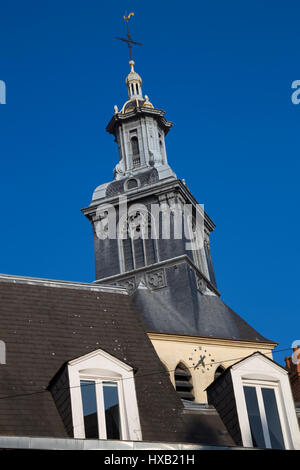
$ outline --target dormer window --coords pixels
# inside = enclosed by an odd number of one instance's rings
[[[249,382],[244,384],[244,392],[247,410],[252,442],[253,447],[266,448],[284,449],[285,447],[281,424],[283,421],[283,416],[281,420],[278,405],[279,400],[278,395],[278,386],[274,386],[267,383],[264,385]]]
[[[214,382],[207,387],[208,403],[214,405],[236,444],[248,447],[279,449],[300,449],[300,434],[287,371],[262,353],[256,352],[226,369]]]
[[[142,440],[135,388],[133,369],[131,367],[105,352],[98,350],[68,363],[68,371],[70,387],[74,438],[124,440]]]
[[[100,429],[100,434],[103,438],[120,440],[122,433],[120,417],[119,394],[119,386],[118,382],[111,381],[91,380],[81,380],[80,383],[84,419],[85,437],[97,439],[99,438],[99,427]]]

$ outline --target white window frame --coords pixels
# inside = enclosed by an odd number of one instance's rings
[[[245,386],[251,387],[255,388],[256,392],[260,416],[266,448],[272,448],[271,443],[269,431],[262,394],[262,388],[266,388],[273,389],[275,394],[276,401],[283,439],[285,448],[289,447],[287,424],[286,419],[282,405],[282,402],[280,390],[280,384],[274,383],[268,381],[250,380],[252,381],[243,380],[243,391]],[[251,445],[253,448],[248,410],[247,413],[248,423],[248,428],[247,432],[250,436],[251,441]],[[245,396],[245,392],[244,394],[245,404],[247,409]]]
[[[266,356],[257,352],[233,365],[230,370],[234,392],[243,446],[248,447],[253,447],[244,390],[243,388],[245,384],[268,385],[275,389],[278,410],[281,423],[283,437],[286,449],[296,449],[300,450],[300,433],[290,384],[287,371]]]
[[[80,374],[80,381],[89,381],[95,383],[95,389],[97,409],[98,425],[98,431],[99,439],[107,439],[107,432],[105,414],[104,396],[103,387],[103,382],[112,382],[117,384],[118,397],[119,405],[120,427],[120,439],[123,440],[127,439],[126,427],[127,427],[125,416],[124,396],[122,388],[122,384],[119,378],[115,377],[103,377],[99,378],[93,375]]]
[[[119,411],[120,414],[121,440],[132,440],[137,441],[142,440],[142,436],[136,395],[133,368],[122,362],[102,350],[99,349],[91,353],[69,362],[68,367],[73,425],[73,430],[74,438],[85,438],[85,431],[83,409],[80,380],[89,380],[95,382],[98,421],[99,439],[107,439],[104,407],[103,382],[116,382],[118,387]]]

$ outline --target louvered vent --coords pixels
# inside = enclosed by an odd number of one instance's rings
[[[174,377],[175,375],[175,384],[176,390],[180,398],[185,400],[194,401],[194,396],[192,390],[193,390],[193,386],[191,382],[191,375],[187,368],[186,368],[181,364],[180,364],[176,367]]]

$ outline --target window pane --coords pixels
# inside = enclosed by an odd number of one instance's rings
[[[95,381],[80,381],[83,408],[85,435],[86,438],[94,438],[98,439],[99,437],[98,429],[97,406],[96,400]]]
[[[284,444],[282,432],[278,410],[277,406],[275,393],[274,389],[268,388],[262,388],[262,393],[264,404],[270,439],[272,448],[277,449],[285,449]]]
[[[107,439],[120,439],[120,418],[119,407],[118,390],[117,383],[113,382],[103,382],[103,386],[104,402],[106,423]]]
[[[245,386],[244,390],[246,402],[251,433],[253,445],[255,447],[264,448],[266,447],[264,438],[263,433],[262,424],[258,404],[256,391],[255,387],[251,387]]]

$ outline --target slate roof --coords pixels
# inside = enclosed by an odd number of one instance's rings
[[[174,389],[165,370],[144,330],[140,319],[128,295],[120,289],[114,289],[73,283],[0,277],[0,339],[6,343],[7,353],[7,365],[0,365],[0,435],[52,437],[69,437],[49,389],[49,384],[67,362],[97,349],[102,349],[124,362],[129,364],[135,369],[135,382],[143,440],[169,442],[196,442],[197,436],[190,433],[183,417],[183,406]],[[224,444],[224,437],[220,440],[215,436],[211,445]],[[216,424],[212,420],[211,427]]]
[[[233,339],[257,342],[276,343],[266,338],[258,332],[221,300],[218,296],[208,295],[203,295],[199,293],[190,295],[188,288],[184,290],[179,286],[176,292],[171,292],[169,288],[153,291],[142,289],[137,289],[133,296],[133,300],[143,319],[145,327],[148,331],[161,333],[187,335],[227,339]]]
[[[33,395],[29,393],[47,389],[49,383],[64,363],[100,348],[136,369],[135,379],[143,438],[150,440],[167,440],[176,441],[176,433],[181,427],[180,416],[181,404],[150,341],[143,330],[138,316],[127,295],[93,288],[73,288],[35,282],[31,284],[25,281],[10,282],[2,281],[0,285],[0,337],[7,345],[7,365],[0,365],[0,435],[9,435],[66,437],[67,435],[51,395],[48,391]],[[15,396],[15,398],[2,398],[7,396]]]

